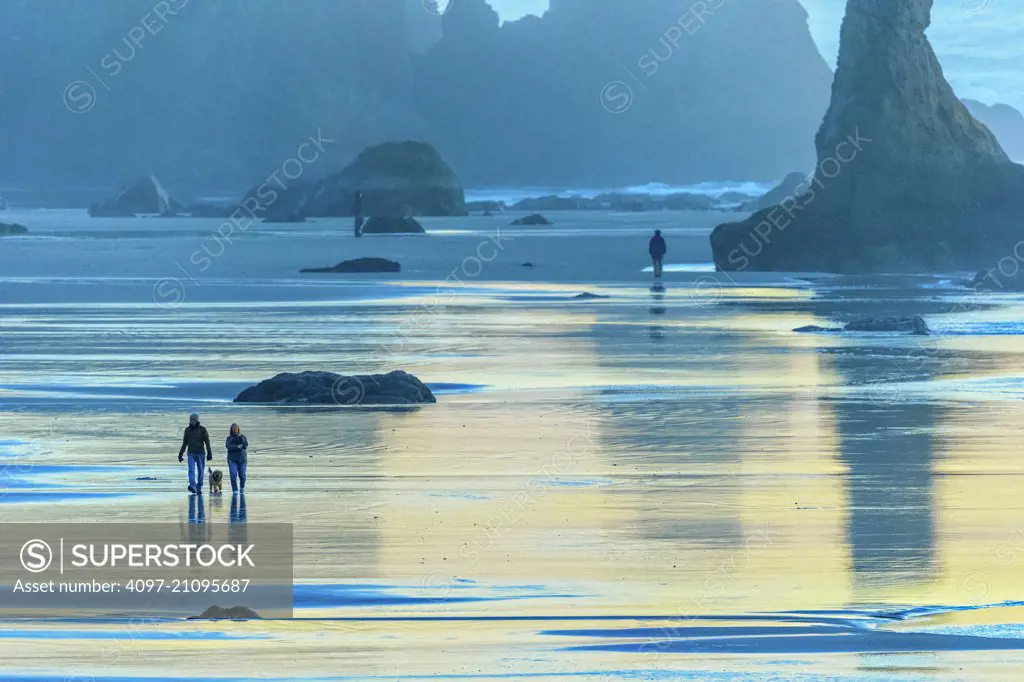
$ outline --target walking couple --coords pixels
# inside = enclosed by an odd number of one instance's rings
[[[208,430],[200,422],[198,414],[190,414],[189,425],[185,428],[182,443],[178,457],[179,463],[184,461],[186,451],[188,456],[188,491],[193,494],[202,494],[205,463],[213,460],[213,455]],[[237,423],[232,423],[225,442],[232,492],[245,492],[248,442]]]

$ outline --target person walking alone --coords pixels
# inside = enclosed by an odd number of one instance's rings
[[[179,463],[183,461],[187,450],[188,456],[188,476],[189,480],[188,491],[193,494],[202,494],[205,462],[213,459],[208,430],[199,422],[199,415],[192,413],[189,418],[189,425],[185,429],[181,447],[179,451],[178,459]],[[206,457],[204,462],[203,456],[205,452]]]
[[[667,251],[667,247],[665,239],[663,238],[660,230],[656,230],[654,236],[650,239],[649,246],[649,253],[652,259],[654,268],[654,274],[655,278],[661,278],[663,271],[663,259]]]

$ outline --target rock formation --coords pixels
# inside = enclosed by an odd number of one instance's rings
[[[907,332],[917,335],[930,335],[930,329],[922,316],[916,315],[912,317],[892,318],[865,318],[853,321],[840,328],[825,328],[813,325],[797,328],[792,331],[804,333],[815,332]]]
[[[351,217],[356,192],[363,192],[362,207],[363,215],[387,217],[432,216],[467,216],[464,188],[454,172],[431,145],[420,142],[384,143],[368,148],[341,172],[318,182],[294,183],[282,188],[271,183],[264,183],[250,190],[239,207],[244,211],[252,205],[254,214],[271,222],[298,222],[307,217]]]
[[[0,64],[21,66],[4,70],[3,134],[0,139],[5,181],[51,186],[106,185],[150,172],[196,196],[211,187],[244,187],[281,168],[282,161],[296,157],[298,145],[322,127],[325,137],[336,140],[308,171],[318,177],[337,170],[367,144],[381,140],[422,136],[425,128],[412,103],[415,55],[440,38],[441,18],[424,11],[422,0],[220,0],[211,3],[194,0],[121,0],[84,5],[80,0],[5,0],[0,3]]]
[[[363,193],[362,209],[365,215],[384,216],[454,216],[467,215],[464,189],[456,174],[431,145],[421,142],[408,141],[397,143],[388,143],[368,148],[340,173],[325,180],[317,186],[311,195],[309,203],[309,214],[315,216],[351,216],[355,191]]]
[[[29,232],[28,228],[20,224],[16,224],[0,223],[0,236],[21,235]]]
[[[933,0],[849,0],[842,29],[840,53],[830,106],[816,138],[818,162],[807,192],[741,222],[717,226],[710,239],[716,264],[720,270],[748,270],[859,272],[883,271],[918,272],[976,269],[1010,251],[1022,234],[1020,217],[1024,208],[1024,167],[1012,163],[989,130],[975,120],[953,92],[926,37]]]
[[[548,14],[503,24],[484,0],[454,0],[443,18],[424,10],[424,0],[194,0],[87,2],[80,0],[5,0],[0,3],[0,65],[19,65],[4,72],[3,134],[0,139],[5,182],[42,186],[97,186],[152,171],[190,196],[212,187],[245,187],[276,171],[319,126],[335,143],[311,166],[309,178],[337,171],[367,145],[391,139],[423,139],[437,146],[468,186],[623,186],[658,180],[675,184],[712,179],[776,179],[792,168],[810,166],[814,153],[809,139],[827,104],[831,72],[813,42],[800,0],[622,0],[554,1]],[[628,113],[610,114],[602,105],[617,106],[622,91],[601,89],[616,80],[631,86],[634,97]],[[174,12],[159,17],[153,8],[167,5]]]
[[[403,371],[394,371],[387,374],[346,376],[328,372],[316,372],[308,371],[297,374],[283,373],[244,390],[235,398],[234,402],[241,403],[328,405],[389,405],[435,403],[436,399],[429,388],[414,376]]]
[[[973,116],[994,134],[1009,157],[1013,160],[1019,162],[1024,161],[1024,114],[1009,105],[1000,103],[988,105],[978,101],[969,99],[962,99],[965,105]]]
[[[812,136],[827,106],[832,73],[811,37],[807,13],[797,0],[552,0],[546,14],[503,23],[485,0],[456,0],[443,19],[444,37],[416,63],[416,110],[431,126],[429,137],[469,186],[621,187],[655,181],[678,185],[710,180],[750,179],[773,182],[795,168],[811,168],[814,156]]]
[[[524,217],[516,219],[511,222],[511,225],[518,226],[527,226],[550,225],[554,223],[541,214],[531,214]]]
[[[323,268],[314,268],[300,270],[303,273],[396,273],[401,271],[401,265],[397,262],[381,258],[361,258],[353,260],[344,261],[334,266]]]
[[[181,208],[180,204],[170,196],[158,179],[152,174],[123,187],[114,197],[101,204],[91,206],[89,212],[92,217],[132,217],[138,214],[173,215]]]

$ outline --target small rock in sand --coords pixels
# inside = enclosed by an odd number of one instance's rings
[[[542,215],[538,214],[532,214],[512,221],[511,225],[552,225],[552,222]]]
[[[244,606],[235,606],[226,608],[214,605],[204,611],[201,615],[188,617],[190,620],[197,619],[221,620],[223,619],[240,620],[263,619],[256,611]]]
[[[401,265],[396,262],[380,258],[360,258],[355,260],[345,261],[331,267],[306,269],[301,270],[302,273],[396,273],[401,272]]]
[[[587,300],[606,299],[611,297],[604,295],[595,294],[588,292],[583,292],[573,297],[574,300]]]
[[[841,328],[826,328],[814,325],[806,326],[794,329],[793,332],[804,333],[837,332],[909,332],[915,335],[930,335],[930,330],[924,319],[919,314],[912,317],[894,318],[866,318],[854,321]]]

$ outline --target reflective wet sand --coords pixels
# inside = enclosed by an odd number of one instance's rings
[[[1,518],[5,521],[286,522],[295,523],[295,620],[241,623],[5,620],[0,627],[0,655],[4,679],[364,679],[368,678],[695,679],[1008,679],[1024,662],[1019,594],[1024,578],[1019,432],[1024,371],[1019,299],[970,297],[947,278],[739,277],[734,281],[698,271],[669,273],[663,289],[649,288],[648,275],[577,282],[476,280],[456,288],[440,279],[251,281],[228,268],[177,306],[153,305],[149,280],[23,278],[0,282]],[[438,404],[409,409],[257,407],[229,403],[241,388],[278,372],[314,369],[354,372],[406,368],[436,389]],[[250,485],[244,501],[227,495],[189,498],[176,454],[187,413],[199,410],[217,446],[235,420],[250,438]],[[919,311],[937,332],[931,336],[793,334],[800,325]],[[483,233],[468,230],[462,246],[473,246]],[[609,298],[578,300],[581,290]]]

